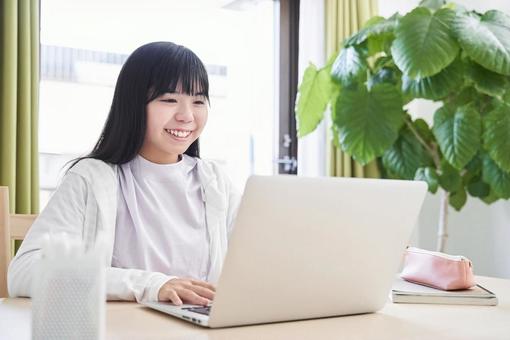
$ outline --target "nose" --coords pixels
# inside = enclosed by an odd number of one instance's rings
[[[192,107],[191,103],[187,103],[187,101],[182,101],[178,111],[175,115],[175,119],[180,122],[185,123],[193,122],[194,120],[194,116]]]

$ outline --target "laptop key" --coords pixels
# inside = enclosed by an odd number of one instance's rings
[[[205,315],[209,315],[210,311],[210,306],[205,306],[207,307],[192,307],[183,308],[181,309],[189,311]]]

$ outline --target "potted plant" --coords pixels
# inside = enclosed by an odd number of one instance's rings
[[[508,89],[510,72],[510,17],[494,9],[482,14],[453,4],[430,0],[421,2],[419,6],[404,16],[397,13],[388,18],[376,17],[369,20],[362,29],[344,41],[342,48],[323,68],[318,69],[312,64],[305,70],[296,105],[299,137],[312,132],[323,118],[325,110],[330,107],[333,139],[336,145],[362,165],[376,159],[384,177],[390,178],[427,181],[430,193],[442,189],[437,250],[444,251],[447,234],[447,218],[448,204],[459,212],[466,202],[468,194],[489,204],[497,200],[510,198],[510,93]],[[417,97],[437,102],[441,105],[434,114],[432,127],[424,119],[413,119],[407,104]]]

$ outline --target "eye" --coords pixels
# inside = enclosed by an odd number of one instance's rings
[[[194,100],[194,104],[201,105],[205,104],[206,103],[202,100],[196,100],[195,102]]]
[[[168,98],[170,99],[163,99],[160,101],[171,103],[177,103],[177,100],[172,98]]]

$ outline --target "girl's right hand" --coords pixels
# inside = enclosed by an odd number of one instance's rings
[[[158,295],[158,301],[169,301],[176,305],[182,305],[183,303],[201,305],[207,306],[214,298],[215,292],[215,287],[209,283],[203,281],[191,279],[176,278],[168,281],[160,288]]]

